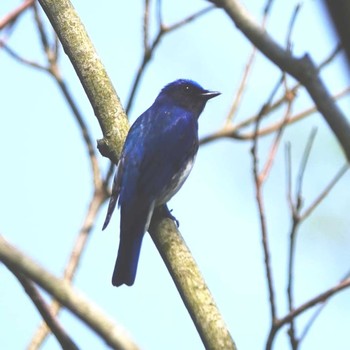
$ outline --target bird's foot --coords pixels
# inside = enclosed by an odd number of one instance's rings
[[[164,209],[164,216],[175,222],[176,226],[179,227],[179,222],[173,214],[172,216],[172,211],[174,210],[169,210],[167,206],[165,204]]]

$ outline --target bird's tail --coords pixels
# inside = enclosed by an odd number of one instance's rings
[[[118,254],[112,278],[112,284],[115,286],[119,286],[125,284],[129,286],[133,285],[135,279],[142,241],[144,234],[148,229],[154,206],[154,202],[150,205],[146,205],[129,207],[122,206],[121,211],[121,227],[120,240]]]
[[[119,286],[125,284],[129,286],[133,285],[135,280],[140,251],[143,237],[143,233],[135,237],[121,237],[121,240],[119,246],[118,254],[113,273],[112,280],[112,284],[115,286]]]

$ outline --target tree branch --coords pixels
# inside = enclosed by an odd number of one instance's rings
[[[338,33],[348,58],[348,62],[350,65],[350,39],[348,21],[350,17],[350,5],[349,1],[343,0],[325,0],[324,2],[327,4],[328,10],[331,17],[334,25]]]
[[[0,19],[0,30],[4,29],[4,28],[10,24],[13,24],[19,17],[19,16],[23,14],[25,10],[34,4],[35,0],[25,0],[24,2],[17,7],[12,11]]]
[[[11,269],[14,269],[32,280],[54,297],[90,327],[98,334],[113,348],[123,350],[127,349],[134,350],[138,348],[120,327],[118,326],[94,304],[75,290],[66,282],[55,277],[11,245],[0,235],[0,260]]]
[[[106,194],[97,189],[94,194],[91,200],[82,225],[74,242],[70,256],[66,264],[63,279],[67,282],[71,283],[76,272],[84,251],[87,246],[88,239],[93,228],[95,220],[100,208],[106,197]],[[46,323],[42,322],[34,334],[26,350],[33,350],[38,349],[50,331]],[[57,300],[53,300],[50,305],[51,312],[53,315],[57,315],[61,309],[61,305]]]
[[[227,14],[235,24],[252,43],[269,59],[274,63],[283,71],[291,75],[305,86],[310,96],[332,130],[340,143],[346,155],[347,160],[350,161],[350,125],[345,116],[335,103],[333,99],[319,75],[319,71],[307,53],[301,58],[294,57],[289,51],[284,49],[264,30],[253,20],[238,0],[211,0],[209,1],[224,9]]]
[[[57,319],[50,309],[49,305],[47,305],[45,301],[42,297],[34,284],[30,280],[20,273],[10,265],[6,265],[16,277],[22,285],[25,291],[32,301],[38,310],[40,314],[45,321],[47,326],[52,332],[56,338],[63,349],[68,350],[77,350],[79,349],[74,342],[62,327]]]

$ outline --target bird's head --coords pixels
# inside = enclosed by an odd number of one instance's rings
[[[192,112],[196,115],[197,119],[203,110],[208,100],[217,96],[220,95],[220,92],[214,91],[210,91],[203,88],[197,83],[191,80],[185,79],[179,79],[165,86],[161,91],[156,100],[157,101],[163,101],[174,104]]]

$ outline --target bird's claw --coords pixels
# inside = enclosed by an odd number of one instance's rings
[[[170,211],[165,205],[165,208],[164,213],[166,217],[175,222],[175,223],[178,229],[179,225],[179,222],[174,215],[171,214],[172,210],[173,212],[172,208]]]

